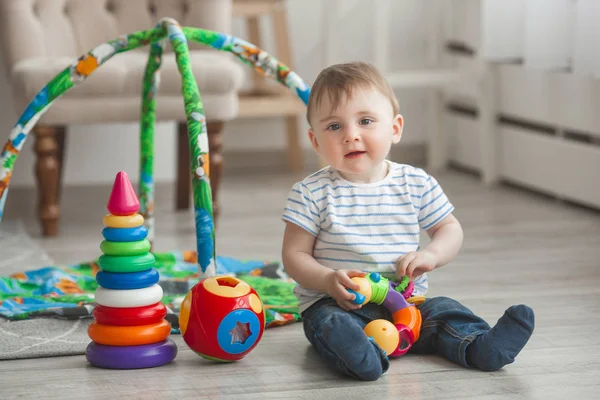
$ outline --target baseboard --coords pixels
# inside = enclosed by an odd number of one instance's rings
[[[266,172],[274,172],[272,171],[284,172],[289,170],[287,153],[284,149],[280,150],[272,149],[267,150],[251,151],[232,150],[234,151],[224,151],[223,155],[224,159],[224,172],[228,174],[238,174]],[[399,163],[404,163],[423,168],[426,164],[426,146],[423,144],[408,144],[406,145],[398,145],[392,148],[389,159]],[[305,149],[303,152],[304,164],[304,173],[310,173],[315,171],[322,167],[319,158],[312,149]]]

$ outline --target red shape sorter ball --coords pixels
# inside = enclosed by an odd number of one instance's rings
[[[250,352],[259,342],[264,332],[265,318],[262,302],[254,289],[244,281],[234,277],[221,276],[203,279],[190,290],[182,302],[179,319],[181,332],[184,340],[191,349],[204,358],[212,360],[228,362],[240,360]]]

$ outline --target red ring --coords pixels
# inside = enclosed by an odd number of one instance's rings
[[[414,291],[414,282],[411,280],[408,284],[404,291],[402,293],[403,297],[406,299],[410,298],[412,295]]]
[[[96,306],[93,312],[93,316],[98,323],[105,325],[124,326],[147,325],[161,322],[165,317],[167,313],[166,307],[163,303],[159,302],[152,305],[140,307],[126,308],[118,308],[99,305]]]

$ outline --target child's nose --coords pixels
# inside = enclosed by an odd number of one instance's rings
[[[345,132],[344,141],[344,143],[349,143],[354,141],[358,141],[360,138],[360,133],[358,128],[354,127],[348,127]]]

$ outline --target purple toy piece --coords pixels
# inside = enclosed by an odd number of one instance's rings
[[[112,369],[136,369],[156,367],[167,364],[173,361],[177,354],[177,346],[170,338],[164,341],[146,345],[132,346],[111,346],[103,345],[92,342],[87,346],[86,355],[88,362],[96,367]]]
[[[399,310],[407,307],[411,306],[406,300],[403,295],[395,290],[396,283],[390,281],[389,285],[389,289],[387,294],[382,305],[386,308],[393,314]]]

